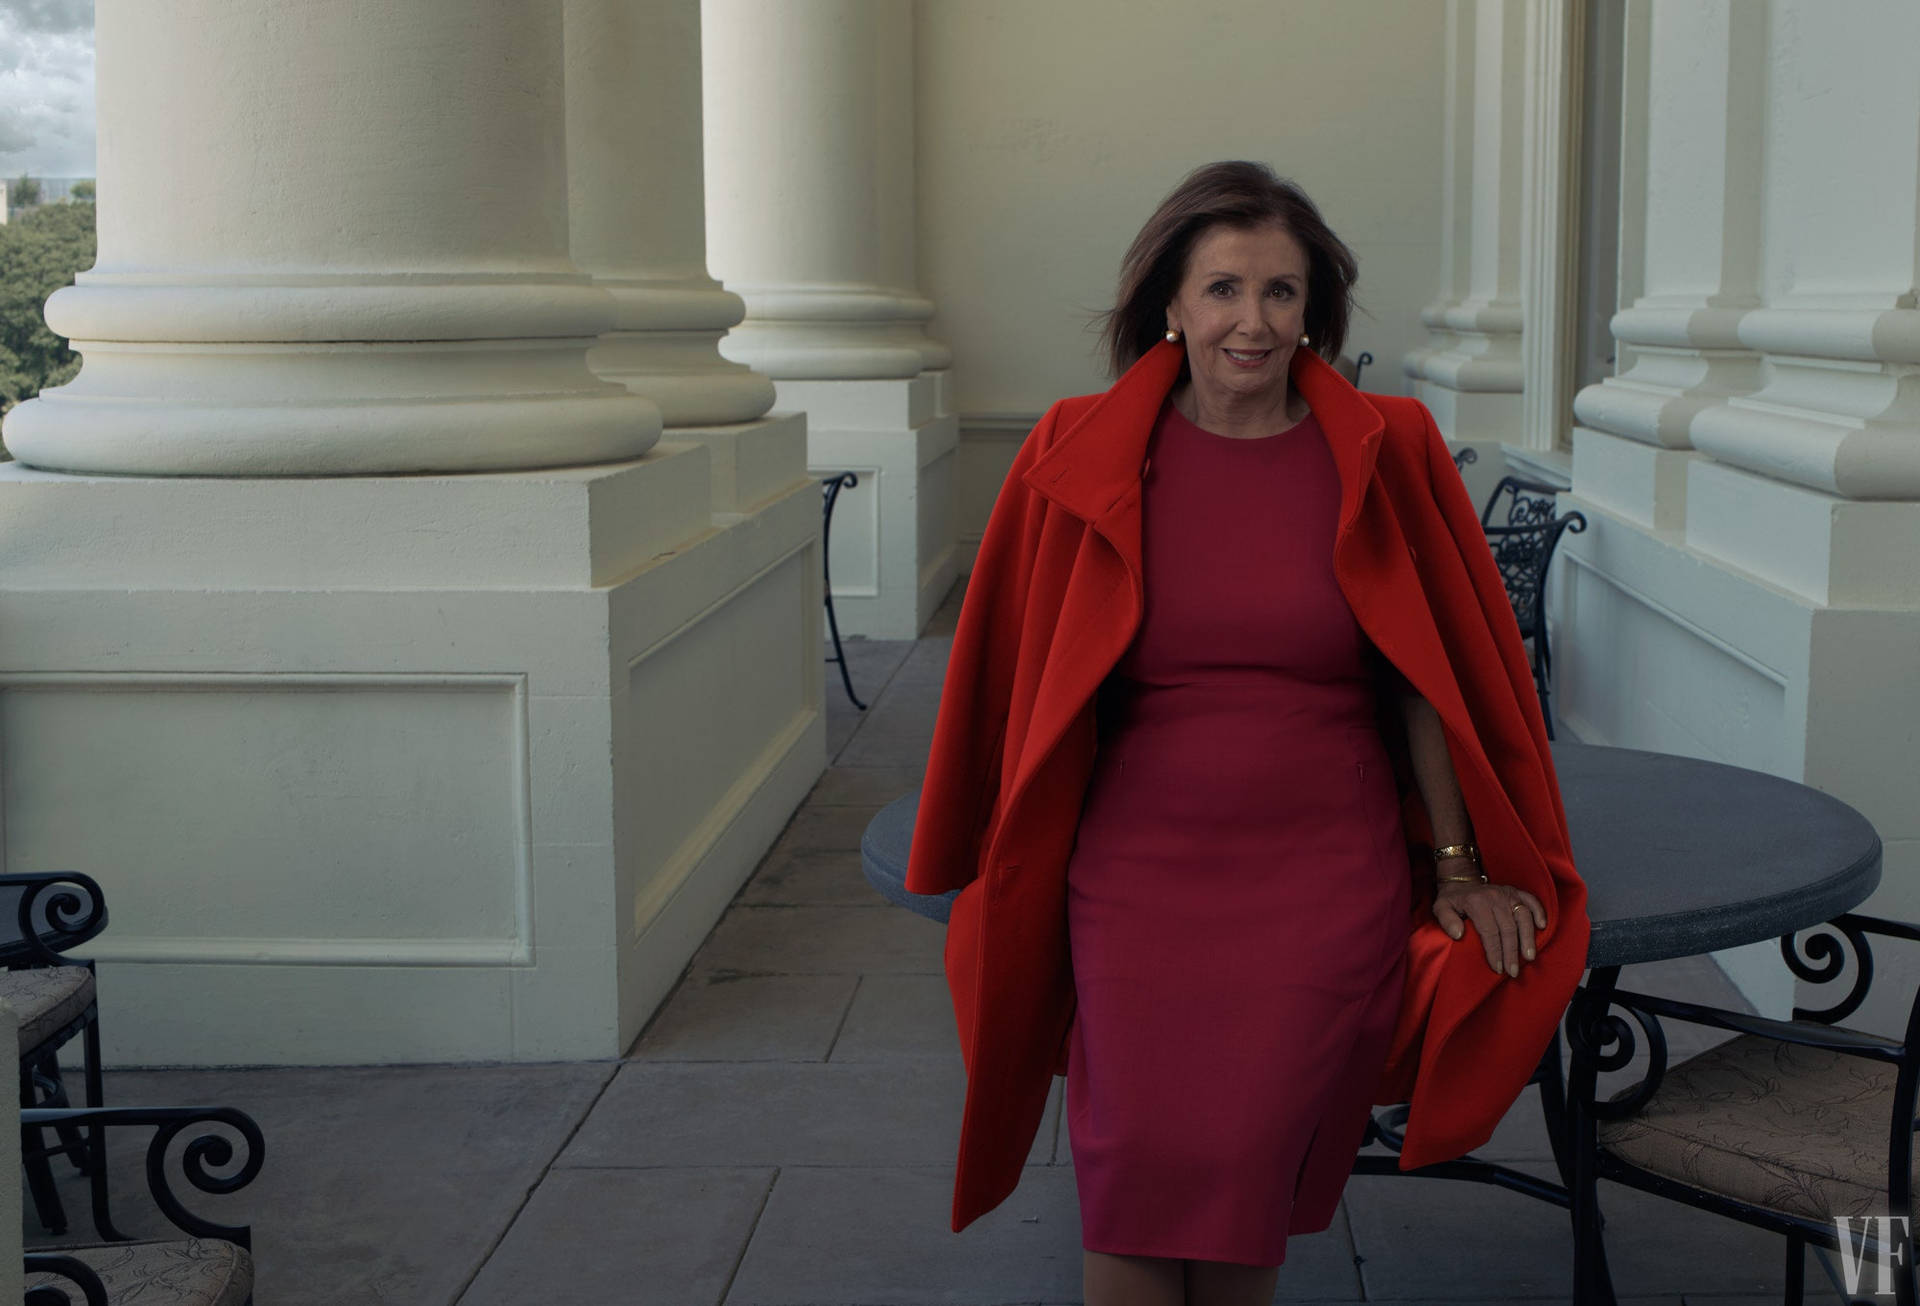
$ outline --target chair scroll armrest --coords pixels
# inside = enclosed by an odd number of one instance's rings
[[[86,1306],[110,1306],[105,1286],[96,1273],[84,1263],[70,1256],[52,1253],[29,1253],[24,1258],[24,1270],[28,1275],[49,1274],[68,1281],[78,1289]],[[73,1298],[71,1293],[55,1284],[43,1284],[26,1291],[23,1306],[72,1306]]]
[[[75,1258],[57,1253],[29,1253],[24,1258],[24,1270],[28,1275],[47,1274],[66,1280],[78,1289],[86,1306],[111,1306],[104,1284],[92,1268]],[[24,1306],[72,1306],[73,1298],[71,1293],[55,1284],[42,1284],[28,1290],[24,1297]]]
[[[107,925],[107,909],[101,889],[92,878],[80,872],[49,872],[45,873],[0,875],[0,889],[20,891],[13,924],[17,936],[0,944],[0,964],[37,967],[79,964],[60,953],[96,937]]]
[[[264,1140],[258,1125],[245,1112],[229,1107],[201,1106],[189,1107],[28,1108],[20,1112],[20,1125],[30,1127],[75,1123],[87,1127],[152,1127],[155,1131],[146,1151],[146,1173],[149,1191],[158,1209],[178,1228],[192,1236],[221,1239],[251,1250],[250,1227],[221,1225],[188,1211],[175,1193],[167,1172],[168,1149],[174,1140],[195,1126],[221,1126],[238,1135],[243,1147],[238,1150],[226,1132],[203,1132],[189,1140],[180,1157],[179,1168],[189,1183],[200,1192],[223,1196],[240,1190],[257,1178],[264,1161]]]
[[[1609,998],[1623,1007],[1743,1034],[1751,1034],[1801,1046],[1819,1048],[1878,1061],[1897,1063],[1904,1049],[1901,1041],[1812,1021],[1788,1021],[1652,995],[1617,990]]]

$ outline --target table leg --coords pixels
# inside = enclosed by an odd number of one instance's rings
[[[1543,1119],[1548,1131],[1549,1141],[1562,1187],[1570,1193],[1572,1184],[1571,1154],[1568,1145],[1569,1124],[1566,1109],[1566,1081],[1562,1063],[1562,1044],[1557,1027],[1536,1073],[1536,1079]]]
[[[1574,1249],[1574,1301],[1577,1306],[1616,1306],[1606,1257],[1597,1194],[1597,1147],[1594,1117],[1588,1108],[1596,1092],[1599,1052],[1608,1039],[1600,1022],[1617,981],[1619,967],[1601,967],[1591,970],[1587,984],[1575,992],[1566,1027],[1571,1053],[1566,1095],[1567,1147],[1571,1162],[1569,1189]]]

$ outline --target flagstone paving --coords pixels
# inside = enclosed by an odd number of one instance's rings
[[[243,1195],[197,1199],[206,1214],[253,1223],[263,1306],[378,1303],[400,1306],[506,1306],[510,1303],[657,1303],[661,1306],[1058,1306],[1079,1301],[1081,1257],[1071,1159],[1056,1084],[1019,1188],[1002,1206],[957,1236],[948,1230],[952,1167],[964,1081],[941,969],[941,927],[880,902],[859,873],[858,837],[874,810],[920,782],[958,593],[919,641],[847,641],[850,670],[869,711],[855,712],[828,667],[830,767],[623,1060],[582,1064],[110,1072],[110,1102],[229,1103],[253,1113],[269,1141],[264,1173]],[[1568,1300],[1571,1246],[1564,1212],[1518,1195],[1470,1183],[1365,1175],[1352,1180],[1331,1229],[1291,1241],[1275,1301],[1544,1304]],[[1779,1300],[1783,1250],[1777,1238],[1612,1185],[1603,1191],[1613,1272],[1623,1306],[1750,1306]],[[1739,1000],[1716,966],[1702,959],[1633,969],[1632,984],[1717,1003]],[[1551,1166],[1533,1101],[1521,1099],[1482,1153],[1542,1174]],[[114,1152],[115,1201],[132,1233],[162,1230],[144,1205],[135,1143]],[[79,1227],[85,1194],[62,1164],[62,1190]],[[1841,1301],[1811,1271],[1808,1301]],[[1677,1056],[1703,1045],[1676,1030]]]

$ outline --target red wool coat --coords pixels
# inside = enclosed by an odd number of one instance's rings
[[[964,597],[918,809],[905,884],[926,894],[955,890],[944,957],[968,1077],[951,1225],[957,1232],[1015,1189],[1055,1074],[1062,1074],[1075,1003],[1066,922],[1066,868],[1096,749],[1095,692],[1131,643],[1142,619],[1141,486],[1149,432],[1182,367],[1182,346],[1157,344],[1106,393],[1056,402],[1023,444],[998,496]],[[1416,400],[1360,393],[1313,353],[1296,351],[1291,376],[1325,430],[1342,486],[1334,574],[1362,630],[1439,714],[1488,877],[1535,893],[1549,916],[1533,961],[1513,980],[1488,968],[1476,929],[1454,942],[1433,919],[1429,830],[1400,739],[1389,737],[1401,785],[1416,903],[1408,923],[1408,968],[1400,1019],[1375,1103],[1411,1102],[1401,1168],[1453,1158],[1481,1145],[1530,1077],[1584,969],[1589,927],[1541,714],[1516,623],[1471,502],[1432,419]],[[1276,944],[1313,922],[1280,925]]]

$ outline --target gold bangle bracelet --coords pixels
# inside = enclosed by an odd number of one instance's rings
[[[1468,857],[1478,863],[1478,851],[1476,845],[1469,843],[1462,843],[1433,848],[1431,856],[1436,863],[1454,857]]]
[[[1485,883],[1489,882],[1485,874],[1461,875],[1435,876],[1436,882],[1440,883],[1451,882],[1462,882]]]

